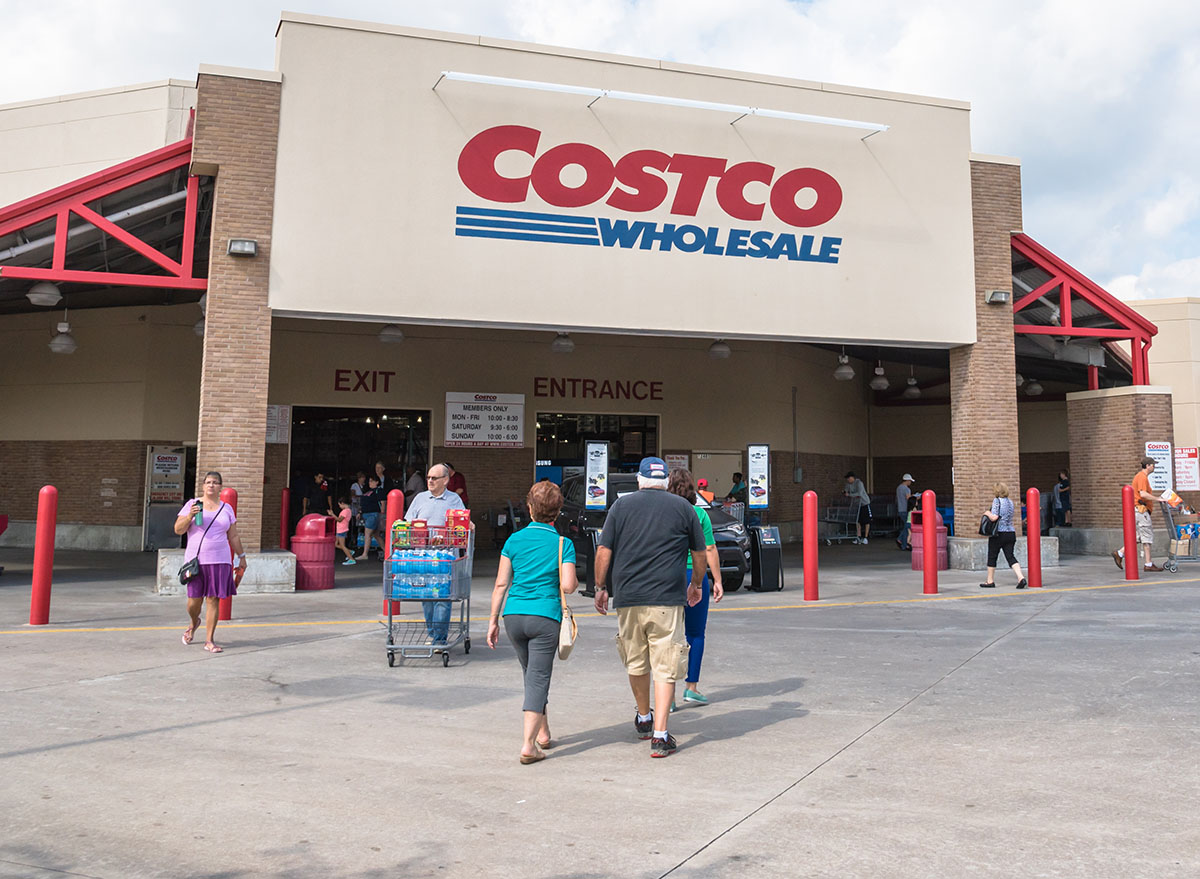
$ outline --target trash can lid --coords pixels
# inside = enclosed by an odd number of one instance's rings
[[[328,531],[328,518],[319,514],[308,514],[301,518],[297,525],[295,537],[317,538],[321,538],[325,537]]]

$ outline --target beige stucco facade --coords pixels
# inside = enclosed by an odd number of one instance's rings
[[[1171,392],[1176,446],[1200,447],[1200,298],[1189,297],[1157,300],[1136,300],[1128,303],[1159,328],[1149,353],[1150,379],[1155,385],[1170,386]]]

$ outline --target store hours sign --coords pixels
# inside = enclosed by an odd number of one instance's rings
[[[524,448],[524,394],[456,393],[447,392],[446,399],[445,436],[444,445],[448,447],[519,448]]]

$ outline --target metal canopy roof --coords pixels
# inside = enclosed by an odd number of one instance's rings
[[[206,288],[213,188],[211,178],[188,177],[192,143],[190,138],[0,209],[0,314],[45,311],[25,298],[32,284],[48,280],[58,287],[64,300],[55,306],[76,309],[195,302]]]

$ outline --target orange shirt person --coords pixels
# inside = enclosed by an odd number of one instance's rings
[[[1155,469],[1156,464],[1153,458],[1143,457],[1140,461],[1140,468],[1131,481],[1134,497],[1134,514],[1137,540],[1142,546],[1144,558],[1144,570],[1148,572],[1157,572],[1163,569],[1153,563],[1151,557],[1151,546],[1153,542],[1153,530],[1151,518],[1152,504],[1160,499],[1150,489],[1149,476]],[[1118,568],[1123,568],[1124,558],[1124,546],[1112,552],[1113,559]]]
[[[704,478],[697,479],[697,493],[701,496],[711,505],[714,501],[715,497],[715,493],[708,489],[708,481]]]

